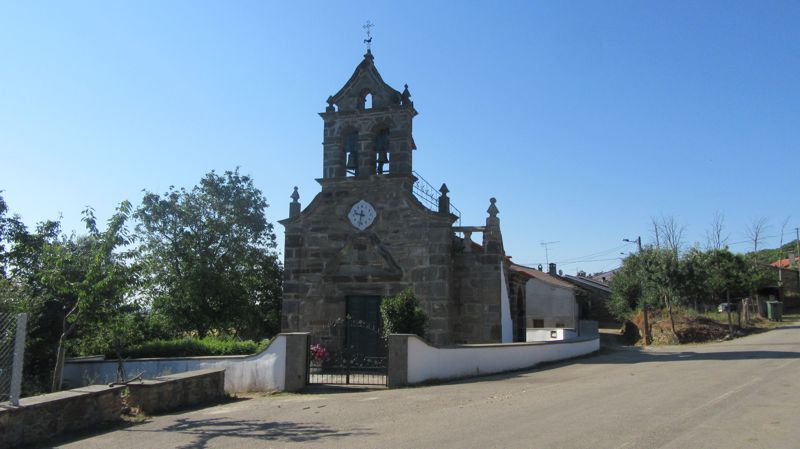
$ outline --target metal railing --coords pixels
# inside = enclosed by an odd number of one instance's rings
[[[413,174],[417,179],[413,186],[413,192],[419,201],[428,208],[433,211],[439,211],[439,199],[441,195],[440,191],[426,180],[417,172],[413,170]],[[458,217],[457,223],[460,227],[461,221],[461,211],[450,202],[450,213]]]

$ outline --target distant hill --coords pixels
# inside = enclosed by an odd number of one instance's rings
[[[793,240],[778,248],[760,250],[755,254],[758,260],[758,261],[769,264],[778,260],[787,258],[789,251],[797,255],[797,240]],[[751,251],[748,255],[753,255]]]

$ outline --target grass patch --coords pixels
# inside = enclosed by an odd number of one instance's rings
[[[269,347],[270,340],[264,340],[257,342],[250,340],[238,340],[232,337],[222,336],[208,336],[203,338],[196,338],[190,337],[168,340],[154,340],[137,345],[123,351],[122,356],[126,358],[148,358],[171,357],[243,355],[258,353]],[[106,354],[106,358],[116,358],[116,354]]]

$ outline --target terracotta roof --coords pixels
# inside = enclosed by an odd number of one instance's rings
[[[573,289],[577,288],[572,284],[563,280],[559,277],[553,276],[547,273],[534,268],[524,266],[511,263],[510,270],[544,282],[553,285],[565,288]]]
[[[791,263],[790,259],[786,258],[787,259],[781,259],[771,263],[770,265],[774,267],[787,268],[791,267]]]

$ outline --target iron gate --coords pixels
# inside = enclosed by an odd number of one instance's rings
[[[336,320],[328,326],[327,332],[320,334],[312,334],[308,351],[307,384],[362,385],[387,385],[387,368],[386,345],[379,327],[366,321],[355,319],[349,315],[345,318]]]

